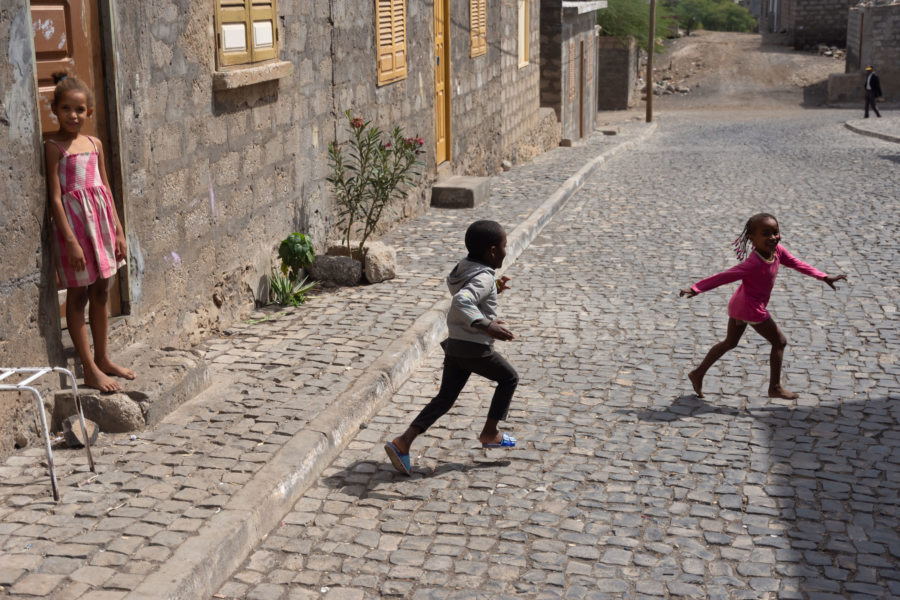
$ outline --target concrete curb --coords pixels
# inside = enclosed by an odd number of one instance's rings
[[[163,565],[126,596],[125,600],[206,600],[238,569],[249,553],[277,524],[321,473],[344,448],[362,424],[370,419],[421,364],[446,333],[445,316],[450,303],[448,298],[436,303],[415,321],[411,327],[388,347],[363,376],[356,380],[340,401],[318,415],[286,444],[196,535],[183,543]],[[610,157],[633,148],[656,131],[657,123],[651,123],[634,139],[609,149],[591,160],[561,186],[508,236],[507,265],[512,264],[554,216],[597,169]]]
[[[854,124],[851,122],[845,122],[845,127],[854,132],[863,135],[876,138],[895,143],[900,143],[900,135],[894,135],[873,131]]]

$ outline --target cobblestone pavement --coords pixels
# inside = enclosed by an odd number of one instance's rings
[[[501,312],[519,339],[501,346],[522,379],[507,426],[521,444],[514,451],[480,450],[476,440],[492,388],[474,377],[452,412],[416,441],[411,479],[396,474],[384,456],[382,442],[399,433],[437,389],[441,357],[433,355],[355,439],[214,597],[260,600],[402,598],[744,598],[863,599],[900,597],[900,335],[897,328],[900,160],[896,145],[845,130],[846,112],[825,111],[662,113],[658,132],[638,148],[607,163],[507,271],[515,287],[501,297]],[[763,209],[779,217],[786,246],[799,257],[829,273],[846,273],[850,282],[837,290],[785,268],[777,280],[770,309],[788,338],[784,384],[801,395],[794,401],[767,399],[768,345],[753,331],[707,375],[705,400],[692,395],[685,374],[724,333],[730,286],[690,299],[678,299],[677,290],[734,263],[729,246],[748,216]],[[423,294],[440,287],[440,270],[422,281]],[[455,259],[460,243],[446,245],[428,250]]]
[[[17,599],[39,597],[64,599],[117,600],[146,585],[149,577],[179,566],[177,552],[202,535],[203,528],[221,517],[279,452],[317,416],[340,405],[341,397],[415,320],[445,296],[443,274],[451,268],[463,233],[470,220],[491,216],[513,229],[586,163],[602,152],[639,138],[647,127],[640,123],[620,126],[618,136],[597,135],[581,146],[557,149],[493,179],[491,202],[472,211],[433,211],[396,229],[386,240],[397,248],[402,277],[374,286],[340,289],[317,295],[299,309],[259,313],[253,321],[235,325],[224,338],[211,341],[205,351],[215,386],[174,413],[159,428],[141,433],[136,439],[104,436],[94,451],[98,474],[90,474],[81,450],[57,450],[54,455],[63,501],[53,504],[42,448],[29,449],[9,458],[0,468],[0,594]]]

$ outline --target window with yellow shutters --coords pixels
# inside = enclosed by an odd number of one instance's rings
[[[255,63],[277,58],[278,34],[276,20],[277,14],[275,0],[216,0],[217,56],[219,68]]]
[[[406,26],[406,19],[405,0],[376,0],[377,84],[379,85],[387,84],[403,79],[407,76]]]
[[[486,54],[487,47],[486,40],[486,0],[470,0],[470,57],[476,57]]]

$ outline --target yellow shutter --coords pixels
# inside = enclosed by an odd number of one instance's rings
[[[379,85],[393,82],[405,78],[407,74],[406,31],[406,21],[405,0],[376,0],[377,81]]]
[[[248,26],[248,0],[217,0],[217,33],[219,66],[227,66],[251,63],[250,34]]]
[[[518,0],[518,58],[519,68],[528,64],[529,60],[530,17],[529,0]]]
[[[252,35],[251,58],[253,63],[276,58],[278,43],[277,35],[276,8],[274,0],[251,0],[250,20],[248,27]]]
[[[484,55],[487,49],[486,38],[486,0],[470,0],[470,56],[473,57]]]

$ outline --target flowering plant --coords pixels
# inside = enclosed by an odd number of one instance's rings
[[[329,164],[331,172],[327,179],[335,192],[338,211],[338,222],[343,244],[351,254],[363,256],[365,243],[377,227],[385,210],[395,198],[408,190],[420,174],[420,169],[423,164],[419,159],[424,141],[421,137],[405,137],[400,127],[396,127],[388,134],[359,117],[351,118],[349,109],[346,114],[350,131],[350,139],[343,144],[332,142],[329,146]],[[358,248],[351,248],[351,236],[361,229],[361,237]]]

